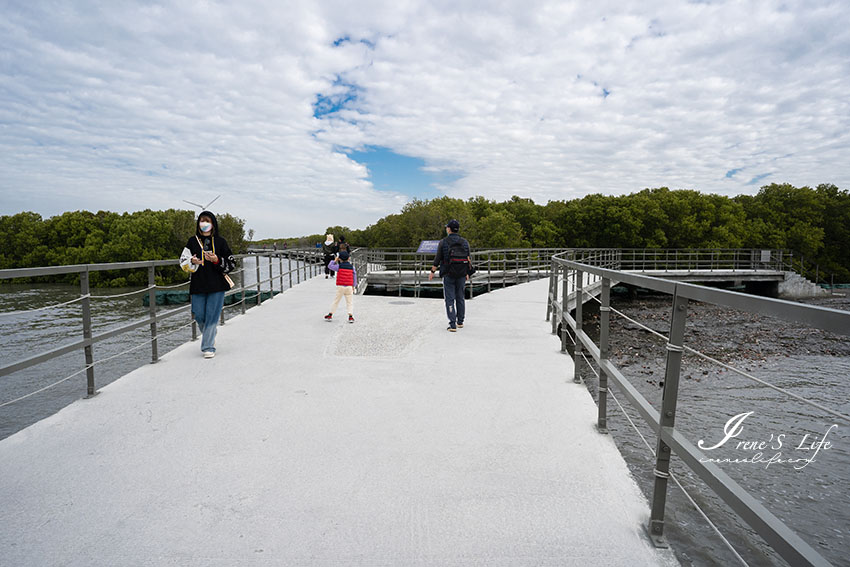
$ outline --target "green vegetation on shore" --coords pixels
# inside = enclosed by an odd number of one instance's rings
[[[517,247],[703,248],[767,248],[791,250],[820,267],[821,273],[833,275],[835,282],[850,282],[850,193],[830,184],[822,184],[813,189],[782,184],[772,184],[762,188],[757,195],[721,196],[690,190],[648,189],[628,195],[610,196],[595,194],[568,201],[551,201],[543,206],[521,197],[498,203],[479,196],[465,201],[446,197],[425,201],[416,200],[406,205],[400,213],[387,216],[361,231],[338,226],[327,228],[327,232],[346,236],[353,245],[376,247],[415,247],[421,240],[442,238],[445,221],[454,218],[460,221],[462,233],[475,249]]]
[[[24,212],[9,216],[0,216],[0,269],[63,265],[176,259],[190,236],[195,233],[196,213],[192,211],[171,209],[164,211],[149,210],[127,213],[74,211],[44,219],[36,213]],[[117,287],[147,285],[147,270],[123,270],[117,271],[91,272],[91,285]],[[244,221],[228,214],[217,215],[220,232],[236,253],[246,248]],[[175,283],[187,280],[185,274],[177,267],[168,267],[157,270],[158,283]],[[77,281],[77,275],[67,275],[48,279],[53,282],[72,283]]]
[[[462,233],[475,249],[518,247],[705,248],[774,248],[790,250],[820,267],[821,273],[833,276],[835,283],[850,282],[850,193],[830,184],[800,188],[783,183],[764,186],[757,194],[728,197],[688,190],[648,189],[628,195],[614,196],[595,194],[568,201],[551,201],[542,206],[520,196],[501,203],[479,197],[464,200],[445,197],[425,201],[413,200],[400,213],[388,215],[363,230],[333,225],[320,234],[295,238],[258,240],[253,245],[304,247],[323,241],[326,232],[345,237],[354,246],[385,247],[416,247],[421,240],[441,239],[447,219],[459,219]],[[171,209],[125,213],[73,211],[47,219],[30,212],[0,217],[0,268],[134,261],[176,258],[195,227],[195,212]],[[91,273],[93,286],[147,285],[147,274],[141,270]],[[224,213],[218,217],[221,232],[238,254],[247,247],[243,220]],[[159,283],[183,282],[186,276],[175,267],[158,270]],[[75,275],[51,280],[75,282]]]

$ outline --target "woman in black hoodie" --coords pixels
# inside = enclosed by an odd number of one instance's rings
[[[205,358],[212,358],[215,354],[215,340],[218,323],[223,305],[225,292],[231,288],[224,275],[234,270],[235,264],[231,249],[225,239],[218,235],[217,219],[210,211],[202,211],[197,219],[195,235],[189,239],[181,259],[181,264],[191,273],[190,290],[192,313],[202,333],[201,348]]]

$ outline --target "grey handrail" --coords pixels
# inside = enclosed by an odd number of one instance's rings
[[[55,348],[42,351],[0,367],[0,377],[22,370],[74,351],[82,349],[85,355],[87,380],[87,398],[96,395],[94,367],[93,344],[147,326],[151,328],[151,362],[158,362],[157,322],[189,312],[190,306],[175,308],[162,313],[156,312],[156,299],[155,270],[159,267],[180,265],[178,260],[157,260],[149,261],[90,264],[0,270],[0,280],[69,274],[79,274],[80,280],[83,333],[83,338]],[[150,316],[96,334],[92,332],[91,297],[89,289],[89,273],[99,271],[129,269],[148,269],[148,289]],[[262,304],[262,285],[268,284],[273,294],[275,280],[279,280],[279,290],[284,291],[284,275],[289,277],[289,287],[293,287],[293,273],[296,277],[296,284],[318,274],[320,254],[313,250],[268,251],[264,254],[242,254],[234,256],[242,267],[236,272],[244,272],[244,258],[256,258],[257,280],[255,284],[257,291],[257,305]],[[227,297],[241,292],[241,312],[245,313],[248,287],[244,285],[244,275],[239,285],[225,293]],[[269,278],[261,279],[259,258],[268,257]],[[295,267],[283,273],[282,267],[283,256],[300,262]],[[278,276],[272,277],[272,259],[279,259],[281,269]],[[197,335],[196,328],[193,322],[192,329],[193,340]],[[225,323],[225,309],[221,315],[221,324]]]
[[[648,528],[651,539],[659,546],[664,546],[664,512],[671,454],[675,454],[791,565],[829,565],[828,561],[713,463],[707,461],[697,448],[675,425],[679,378],[688,301],[694,300],[803,323],[834,333],[850,335],[850,312],[749,295],[657,278],[623,271],[621,258],[593,256],[573,251],[553,256],[547,305],[547,320],[551,318],[553,334],[561,327],[562,350],[566,350],[566,335],[568,326],[576,337],[574,357],[574,381],[580,382],[579,371],[585,349],[599,366],[597,428],[607,433],[607,397],[609,380],[617,385],[642,418],[657,434],[655,477],[651,514]],[[664,391],[661,410],[654,409],[609,358],[610,287],[617,281],[673,295],[673,312],[668,337]],[[582,328],[582,304],[589,284],[598,284],[595,288],[600,297],[600,329],[598,346]],[[575,317],[571,317],[568,306],[570,295],[575,299]]]

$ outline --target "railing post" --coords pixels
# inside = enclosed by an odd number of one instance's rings
[[[549,284],[547,299],[546,322],[550,321],[550,316],[552,311],[553,305],[553,290],[554,282],[553,278],[554,270],[554,260],[552,260],[552,267],[550,271]]]
[[[152,264],[148,269],[149,301],[150,328],[151,334],[151,352],[152,358],[151,363],[156,363],[158,360],[158,343],[156,317],[156,301],[155,278],[155,268]]]
[[[671,319],[669,339],[667,350],[666,365],[656,455],[656,463],[654,471],[655,478],[649,526],[649,536],[656,547],[669,547],[664,536],[664,517],[671,451],[664,438],[671,436],[675,426],[679,380],[683,350],[683,339],[687,315],[688,299],[679,297],[676,290],[673,296],[673,311]]]
[[[600,433],[608,434],[607,423],[607,396],[608,388],[607,375],[604,367],[604,363],[609,357],[609,351],[610,295],[610,286],[611,282],[609,278],[603,278],[601,284],[600,329],[600,368],[598,390],[598,415],[597,428]]]
[[[488,274],[487,279],[487,288],[488,294],[491,290],[491,257],[491,253],[488,252],[487,261]]]
[[[580,372],[580,363],[582,359],[582,343],[580,337],[582,330],[583,304],[583,287],[584,272],[576,269],[576,274],[575,295],[576,299],[575,318],[575,336],[574,359],[574,372],[573,383],[581,383]]]
[[[552,334],[557,334],[557,325],[559,321],[556,317],[557,313],[555,310],[555,303],[557,302],[558,282],[558,271],[560,268],[553,259],[552,270],[553,274],[552,275],[553,279],[552,286],[551,312],[552,326]]]
[[[291,257],[290,255],[287,255],[287,269],[289,285],[289,289],[293,288],[292,278],[292,274],[293,272],[291,262],[292,262]]]
[[[562,289],[561,306],[558,322],[561,326],[561,352],[566,354],[567,350],[568,323],[567,325],[564,315],[568,310],[569,280],[568,272],[566,266],[562,267],[564,273],[563,278]]]
[[[84,339],[90,341],[92,337],[92,326],[89,276],[88,267],[86,270],[80,273],[81,291],[83,298],[81,303],[82,311],[83,335]],[[84,347],[84,353],[86,366],[87,384],[87,393],[86,398],[94,397],[97,393],[95,389],[93,359],[93,347],[90,343]]]
[[[269,273],[270,298],[272,300],[274,296],[273,291],[273,267],[272,269],[273,263],[273,258],[271,253],[268,258],[269,264],[268,263]]]
[[[241,291],[240,289],[241,299],[241,313],[244,315],[246,311],[246,297],[245,274],[246,274],[245,267],[245,258],[242,258],[241,261],[240,283]]]
[[[262,302],[261,295],[261,283],[260,256],[256,254],[256,262],[257,296],[257,303],[258,307]]]
[[[279,266],[279,286],[281,294],[284,290],[284,284],[283,261],[283,256],[278,254]]]

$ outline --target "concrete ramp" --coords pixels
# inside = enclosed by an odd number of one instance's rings
[[[610,437],[595,433],[595,405],[583,386],[571,383],[572,360],[559,352],[559,342],[544,319],[548,279],[521,285],[475,298],[467,304],[467,326],[448,334],[442,300],[356,296],[354,323],[322,321],[333,293],[333,280],[313,279],[230,321],[218,333],[216,359],[203,360],[195,341],[105,387],[97,398],[80,401],[0,443],[0,564],[14,566],[178,565],[182,566],[285,565],[507,565],[677,565],[671,552],[653,549],[642,531],[650,512]]]

